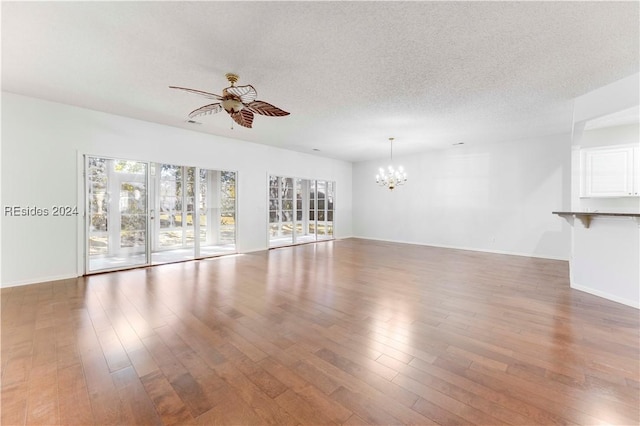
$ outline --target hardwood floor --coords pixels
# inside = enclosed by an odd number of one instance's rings
[[[567,262],[352,239],[275,250],[3,289],[2,302],[2,425],[278,424],[418,424],[422,425],[639,424],[639,310],[569,289]]]

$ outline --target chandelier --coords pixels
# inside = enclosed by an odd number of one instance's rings
[[[388,189],[393,190],[397,186],[405,184],[407,180],[407,175],[402,166],[399,166],[397,170],[392,166],[393,158],[393,144],[394,138],[389,138],[391,149],[391,153],[390,164],[386,170],[380,167],[379,172],[376,176],[376,183],[381,186],[387,187]]]

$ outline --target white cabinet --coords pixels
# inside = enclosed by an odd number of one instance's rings
[[[640,149],[638,145],[618,145],[603,147],[581,149],[581,197],[627,197],[640,196]]]

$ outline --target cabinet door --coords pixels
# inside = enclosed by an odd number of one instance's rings
[[[634,186],[634,147],[624,146],[616,147],[593,149],[588,149],[583,151],[583,194],[587,197],[624,197],[637,195]]]

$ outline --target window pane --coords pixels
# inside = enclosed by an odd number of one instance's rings
[[[134,161],[120,160],[113,160],[114,168],[114,172],[134,174],[146,175],[146,163]]]
[[[193,193],[195,168],[187,168],[187,174],[184,166],[169,164],[156,164],[156,179],[159,179],[158,186],[158,198],[156,206],[157,212],[153,244],[152,259],[153,264],[192,259],[194,258],[193,241],[193,211],[196,199]],[[183,190],[185,188],[191,189],[191,193],[188,198]],[[188,205],[188,211],[184,210]],[[190,232],[190,238],[186,235]],[[184,181],[191,179],[188,183]]]

